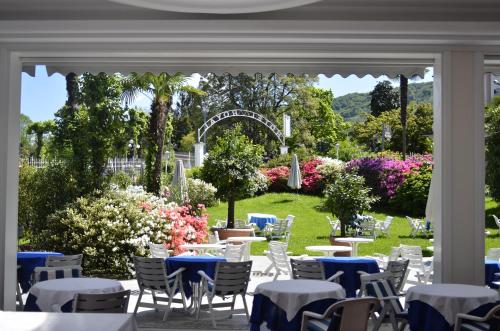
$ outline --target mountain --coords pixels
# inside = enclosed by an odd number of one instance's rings
[[[333,105],[333,109],[341,115],[347,121],[361,121],[365,114],[370,113],[370,102],[371,98],[369,93],[351,93],[338,97],[334,98]],[[408,91],[408,102],[425,103],[432,103],[432,82],[425,82],[423,83],[419,83],[409,84]]]

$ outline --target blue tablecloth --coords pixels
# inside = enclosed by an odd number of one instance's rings
[[[408,320],[411,331],[453,331],[453,325],[449,325],[443,316],[439,312],[429,305],[417,300],[409,301]],[[483,316],[496,305],[491,303],[479,307],[468,313],[469,314],[479,316]],[[497,326],[489,330],[498,330]]]
[[[27,292],[31,286],[31,280],[32,274],[35,268],[45,266],[45,261],[48,256],[59,256],[64,254],[55,252],[17,252],[17,264],[20,265],[20,269],[18,277],[24,294]]]
[[[373,259],[352,257],[324,257],[316,259],[323,263],[326,277],[327,278],[339,271],[343,271],[344,273],[340,279],[340,283],[346,291],[346,297],[356,297],[356,290],[360,289],[361,284],[359,274],[356,272],[361,271],[369,273],[376,273],[380,272],[377,262]]]
[[[166,265],[168,274],[173,272],[182,267],[187,268],[182,274],[184,285],[184,291],[189,298],[192,294],[192,289],[190,283],[197,283],[201,281],[201,276],[197,272],[202,269],[209,277],[213,278],[215,275],[215,271],[217,262],[222,262],[226,261],[224,257],[206,256],[200,255],[202,256],[180,256],[170,257],[166,259]]]
[[[26,311],[35,312],[39,312],[41,311],[36,303],[37,298],[32,294],[30,293],[28,296],[23,310]],[[61,311],[64,312],[72,312],[72,308],[73,300],[70,300],[62,306],[61,307]]]
[[[250,319],[251,326],[250,331],[259,331],[261,324],[265,322],[268,329],[275,331],[300,331],[301,327],[302,317],[303,312],[307,310],[321,314],[330,306],[338,300],[332,299],[326,299],[313,302],[303,307],[291,321],[288,321],[286,317],[286,312],[277,306],[267,297],[261,294],[256,294],[253,300],[252,311]]]
[[[485,263],[485,284],[493,288],[497,288],[496,287],[493,283],[495,281],[500,281],[500,276],[498,279],[495,277],[495,273],[500,273],[500,264],[498,261],[492,260],[486,260]]]
[[[251,214],[250,212],[248,220],[251,223],[255,223],[262,231],[268,222],[269,223],[273,224],[277,221],[277,217],[273,215],[261,214]]]

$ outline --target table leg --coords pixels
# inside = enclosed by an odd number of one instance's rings
[[[352,250],[352,255],[353,257],[357,257],[357,244],[356,242],[352,242],[351,244]]]

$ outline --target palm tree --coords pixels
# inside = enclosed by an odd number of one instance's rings
[[[405,160],[407,147],[406,141],[407,135],[407,116],[408,94],[408,78],[401,74],[400,77],[400,117],[402,128],[402,152],[403,160]]]
[[[131,102],[141,93],[151,98],[151,111],[148,130],[146,161],[146,190],[155,194],[159,194],[161,183],[162,159],[166,133],[166,125],[168,117],[173,101],[173,96],[180,91],[186,91],[199,94],[202,92],[197,89],[186,85],[186,78],[183,74],[177,73],[173,75],[163,73],[156,75],[149,73],[141,74],[133,73],[123,81],[123,97],[127,102]]]

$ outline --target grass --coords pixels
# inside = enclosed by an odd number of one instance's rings
[[[287,193],[270,193],[261,196],[238,201],[236,205],[235,217],[241,219],[247,219],[247,213],[253,212],[274,214],[279,218],[285,218],[289,213],[296,216],[292,229],[292,235],[290,240],[289,249],[295,255],[305,254],[312,255],[320,255],[304,250],[307,245],[329,245],[329,239],[330,227],[326,219],[328,213],[320,210],[321,199],[320,197]],[[372,255],[374,252],[388,254],[392,246],[398,246],[399,244],[418,245],[424,249],[432,244],[426,237],[409,238],[410,228],[404,215],[391,214],[394,218],[388,237],[379,237],[372,243],[358,245],[360,255]],[[486,250],[492,247],[500,247],[500,237],[496,226],[491,216],[493,214],[500,215],[500,204],[488,198],[486,198],[486,226],[492,235],[486,238]],[[216,219],[227,219],[227,203],[222,203],[217,206],[208,208],[209,220],[209,225],[213,225]],[[262,255],[267,246],[266,242],[252,243],[252,255]],[[380,220],[384,220],[387,214],[378,211],[366,213]],[[432,253],[424,251],[427,256]]]

